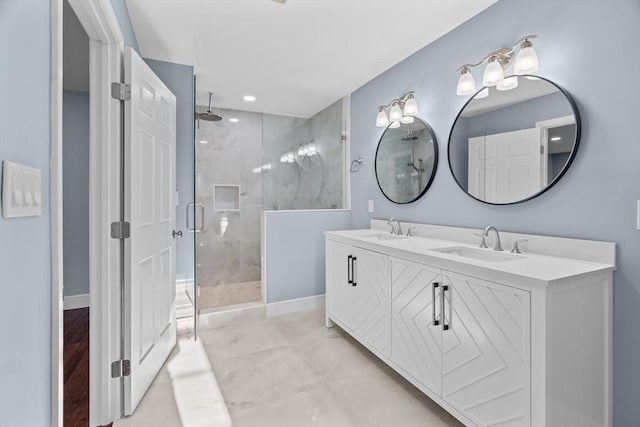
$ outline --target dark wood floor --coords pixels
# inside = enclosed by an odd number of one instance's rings
[[[64,427],[85,427],[89,425],[89,308],[76,309],[64,311]]]

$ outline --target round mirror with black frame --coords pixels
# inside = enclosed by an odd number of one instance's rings
[[[551,81],[537,75],[510,76],[505,80],[511,83],[507,86],[482,88],[466,103],[458,115],[451,129],[448,147],[449,167],[458,185],[471,197],[488,204],[503,205],[519,203],[537,197],[552,187],[566,172],[575,157],[579,144],[581,130],[579,113],[576,104],[566,91]]]
[[[424,195],[433,181],[438,161],[438,149],[435,134],[429,125],[414,116],[412,123],[393,122],[383,133],[378,144],[375,161],[375,172],[378,185],[384,196],[389,200],[398,204],[407,204],[415,201]]]

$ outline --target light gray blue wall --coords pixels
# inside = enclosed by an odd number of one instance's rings
[[[125,46],[131,47],[139,53],[139,49],[135,33],[131,22],[126,3],[126,0],[111,0],[112,7],[120,28],[123,34]]]
[[[410,221],[478,228],[494,223],[500,230],[611,241],[619,244],[618,269],[615,275],[614,300],[614,420],[616,426],[640,425],[640,287],[640,231],[635,230],[635,205],[640,196],[640,146],[637,135],[637,123],[640,116],[639,89],[617,73],[640,69],[640,49],[629,46],[629,40],[640,40],[640,2],[636,0],[602,1],[585,0],[527,1],[501,1],[355,91],[352,96],[351,115],[352,157],[362,154],[364,161],[360,172],[352,175],[352,211],[354,227],[367,227],[369,219],[394,217]],[[400,206],[388,202],[377,188],[373,167],[376,145],[383,130],[375,127],[376,107],[409,90],[415,90],[421,117],[431,124],[437,135],[441,153],[446,153],[449,130],[466,98],[456,96],[457,69],[461,64],[481,58],[485,53],[508,45],[526,34],[537,34],[541,37],[533,42],[542,64],[539,74],[552,80],[569,91],[577,102],[582,118],[582,142],[576,158],[568,172],[554,188],[534,200],[511,206],[491,206],[472,199],[459,189],[449,171],[446,155],[442,156],[432,187],[423,198],[413,204]],[[620,54],[601,56],[612,46],[622,46]],[[367,213],[367,199],[374,199],[376,208],[374,215]],[[474,70],[476,81],[481,79],[481,70]]]
[[[89,141],[90,136],[89,115],[89,94],[84,92],[63,91],[63,178],[64,194],[63,199],[64,231],[63,235],[64,253],[64,296],[69,296],[85,294],[89,294],[89,159],[90,146]]]
[[[349,211],[343,210],[326,210],[322,211],[265,211],[265,217],[266,259],[265,264],[267,279],[267,302],[271,303],[323,294],[325,293],[325,240],[323,232],[331,230],[341,230],[351,228],[351,215]]]
[[[194,70],[192,66],[184,65],[148,59],[144,60],[176,97],[177,103],[176,130],[176,186],[179,196],[179,204],[176,208],[176,229],[183,231],[183,237],[176,242],[176,276],[178,280],[192,280],[194,276],[194,233],[187,232],[186,225],[186,205],[194,200],[194,78]]]
[[[3,59],[0,68],[0,81],[4,82],[0,91],[2,98],[0,105],[0,159],[22,163],[42,170],[42,215],[37,217],[8,219],[0,218],[0,376],[2,383],[0,390],[0,426],[50,426],[51,402],[51,282],[50,245],[50,51],[50,0],[1,0],[0,5],[0,55]]]

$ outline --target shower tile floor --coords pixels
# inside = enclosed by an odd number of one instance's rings
[[[199,305],[200,309],[204,310],[228,306],[253,302],[260,302],[262,299],[261,281],[248,282],[228,284],[208,286],[200,286]]]

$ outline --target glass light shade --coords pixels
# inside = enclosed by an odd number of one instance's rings
[[[317,151],[315,143],[309,143],[308,146],[308,154],[313,155],[315,155]]]
[[[391,108],[389,115],[389,119],[391,122],[395,122],[400,120],[403,116],[403,113],[401,108],[399,107],[398,102],[394,102]]]
[[[483,85],[488,87],[497,85],[504,77],[504,73],[503,69],[501,65],[498,61],[494,59],[489,62],[485,68],[483,76]]]
[[[518,87],[518,77],[516,76],[510,76],[512,77],[507,77],[497,84],[496,89],[502,91],[510,90],[515,88]]]
[[[298,149],[298,152],[297,152],[299,156],[303,156],[305,154],[304,150],[304,146],[300,146]]]
[[[400,121],[400,123],[405,124],[410,124],[414,122],[414,117],[412,116],[404,116]]]
[[[457,88],[457,95],[462,96],[466,96],[475,93],[476,89],[475,80],[472,74],[471,74],[467,68],[466,71],[463,71],[458,81]]]
[[[413,95],[411,94],[410,94],[407,99],[404,106],[403,113],[404,116],[416,116],[418,113],[418,106],[416,101]]]
[[[518,75],[533,73],[539,69],[539,62],[537,54],[535,50],[530,45],[521,49],[518,54],[516,58],[514,69],[514,73]]]
[[[486,98],[489,94],[489,88],[485,87],[474,96],[474,99],[479,99]]]
[[[377,117],[376,122],[376,126],[379,127],[384,127],[388,126],[389,122],[388,116],[383,108],[380,108]]]
[[[389,126],[389,128],[398,128],[400,127],[400,123],[399,121],[396,121],[392,122]]]

